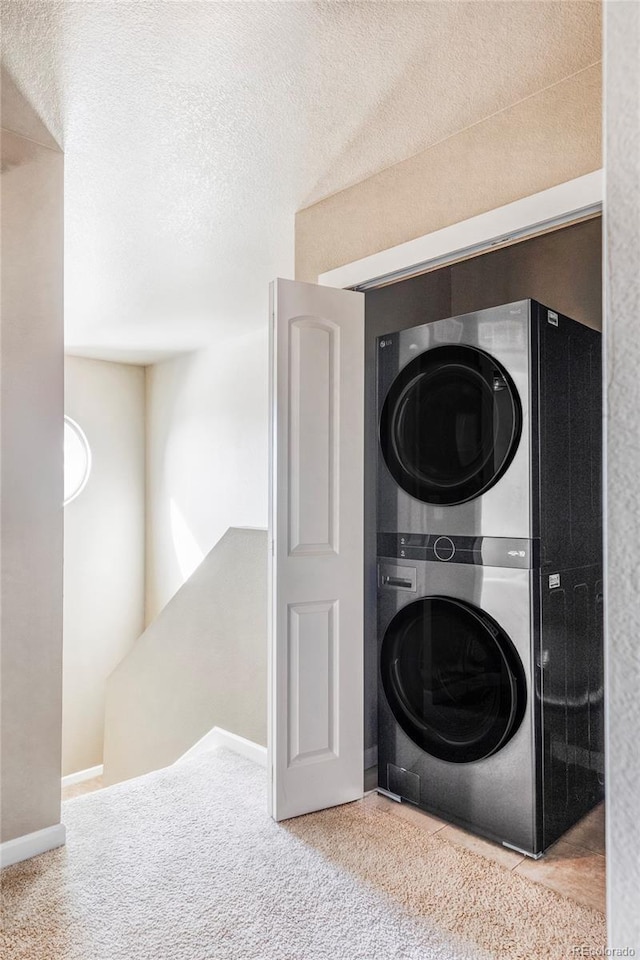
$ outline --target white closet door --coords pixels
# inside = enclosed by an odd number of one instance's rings
[[[270,810],[276,821],[361,798],[363,791],[363,411],[364,389],[364,294],[280,279],[271,284],[271,432],[270,493],[269,782]]]

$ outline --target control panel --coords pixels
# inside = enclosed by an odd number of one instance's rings
[[[489,537],[476,537],[412,534],[399,534],[378,533],[377,553],[378,557],[391,557],[414,560],[473,564],[485,566],[510,567],[529,569],[539,566],[539,540]]]

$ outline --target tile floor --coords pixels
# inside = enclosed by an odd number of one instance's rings
[[[572,828],[538,860],[533,860],[490,841],[485,840],[412,807],[375,794],[369,794],[365,802],[374,803],[391,815],[410,821],[421,829],[443,841],[460,845],[548,888],[577,902],[605,913],[605,848],[604,803],[600,804]]]

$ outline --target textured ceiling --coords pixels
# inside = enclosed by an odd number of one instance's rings
[[[600,59],[600,3],[569,0],[444,2],[322,2],[147,0],[135,2],[68,2],[17,0],[2,3],[3,63],[65,149],[66,252],[65,299],[67,347],[74,352],[146,362],[235,332],[243,333],[265,322],[267,280],[293,272],[293,218],[296,210],[404,158]]]

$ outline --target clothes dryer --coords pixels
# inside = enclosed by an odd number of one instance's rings
[[[600,334],[530,299],[422,325],[378,338],[377,392],[379,436],[377,504],[377,531],[403,535],[407,547],[413,534],[545,540],[548,547],[564,546],[567,557],[574,549],[584,557],[586,550],[596,563],[600,547],[600,456],[594,441],[600,434]],[[560,520],[563,525],[563,544],[556,544],[552,532]]]

